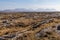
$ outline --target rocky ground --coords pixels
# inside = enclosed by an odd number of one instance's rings
[[[21,12],[13,13],[9,12],[11,13],[0,13],[0,40],[60,40],[60,13],[58,12]]]

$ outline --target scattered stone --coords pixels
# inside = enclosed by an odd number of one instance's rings
[[[1,37],[0,36],[0,40],[5,40],[5,38]]]
[[[3,36],[5,38],[12,38],[16,36],[15,34],[12,34]]]
[[[57,30],[60,30],[60,25],[58,25]]]
[[[20,23],[20,22],[15,25],[18,27],[24,27],[27,26],[23,23]]]

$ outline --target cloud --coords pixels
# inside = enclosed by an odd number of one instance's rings
[[[30,8],[34,9],[41,8],[46,8],[44,9],[48,8],[55,9],[59,11],[60,11],[60,5],[29,5],[24,8]]]

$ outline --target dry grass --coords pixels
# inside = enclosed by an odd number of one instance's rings
[[[49,33],[51,33],[51,35],[46,33],[46,34],[44,34],[45,32],[43,32],[43,36],[42,35],[39,37],[34,36],[37,35],[38,32],[40,32],[46,28],[49,28],[50,27],[56,26],[58,24],[60,25],[60,18],[59,18],[60,15],[58,15],[58,13],[52,12],[51,13],[48,13],[48,12],[32,12],[30,13],[30,12],[25,12],[25,13],[24,12],[23,13],[17,12],[17,13],[11,13],[11,14],[10,13],[0,13],[0,37],[2,37],[2,40],[4,38],[5,40],[60,40],[60,35],[58,33],[53,31],[51,28],[52,31],[49,30],[47,30]],[[12,37],[12,38],[8,37],[10,35],[14,34],[16,36]],[[44,22],[44,21],[49,21],[49,22]],[[44,23],[41,24],[41,22],[44,22]],[[35,27],[35,25],[38,25]],[[56,15],[55,17],[54,15]],[[52,19],[51,21],[50,19]],[[49,20],[50,20],[50,21]],[[40,34],[39,34],[40,35]],[[7,36],[7,37],[6,36]],[[6,37],[6,38],[5,38]]]

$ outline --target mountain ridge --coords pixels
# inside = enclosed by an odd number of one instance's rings
[[[58,11],[56,9],[52,9],[46,8],[47,9],[41,8],[40,8],[33,10],[35,9],[30,9],[22,8],[19,8],[15,9],[8,9],[0,11],[2,12],[49,12]]]

